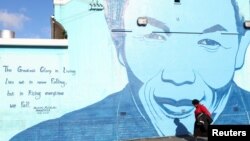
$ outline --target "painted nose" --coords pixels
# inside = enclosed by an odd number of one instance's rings
[[[164,83],[165,82],[171,83],[178,86],[180,85],[191,84],[195,82],[196,77],[194,71],[180,70],[179,69],[175,70],[170,70],[172,71],[165,69],[163,69],[161,73],[161,79]]]
[[[161,72],[161,81],[171,83],[178,86],[179,85],[190,84],[194,83],[196,78],[196,74],[194,68],[193,61],[193,57],[191,54],[192,52],[193,51],[181,42],[180,43],[176,43],[176,41],[173,41],[173,47],[171,48],[167,48],[165,49],[169,49],[165,51],[168,52],[167,57],[165,57],[163,62],[161,63],[163,64]]]

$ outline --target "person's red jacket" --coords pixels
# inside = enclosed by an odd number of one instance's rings
[[[203,113],[210,117],[211,117],[211,114],[205,106],[201,104],[198,104],[194,106],[196,107],[195,111],[195,118],[197,118],[197,116],[201,113]]]

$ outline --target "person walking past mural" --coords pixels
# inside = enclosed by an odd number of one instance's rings
[[[212,116],[208,109],[204,106],[205,105],[200,104],[200,101],[196,99],[192,100],[192,103],[195,108],[194,115],[195,115],[194,132],[193,134],[196,140],[197,137],[207,137],[208,135],[208,126],[212,123],[213,119],[212,121]]]

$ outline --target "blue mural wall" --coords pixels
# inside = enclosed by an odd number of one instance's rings
[[[54,105],[60,105],[55,108],[60,114],[52,113],[34,121],[30,126],[28,122],[22,123],[24,127],[11,136],[11,141],[19,141],[23,140],[42,141],[46,140],[57,141],[108,141],[150,137],[185,135],[193,133],[194,115],[194,108],[190,101],[198,98],[211,112],[214,120],[213,124],[250,124],[250,91],[240,86],[240,84],[250,84],[244,79],[235,79],[236,72],[241,70],[244,65],[247,51],[250,41],[250,31],[243,28],[244,17],[236,0],[181,0],[180,4],[170,0],[159,0],[155,1],[145,0],[110,0],[98,1],[104,7],[90,7],[91,1],[73,0],[63,5],[55,5],[55,18],[64,26],[68,33],[69,49],[62,51],[52,51],[53,56],[58,59],[59,69],[68,64],[71,72],[75,72],[75,76],[66,76],[62,73],[60,78],[68,79],[64,98],[59,101],[53,100]],[[147,20],[147,26],[138,26],[137,21],[140,16]],[[49,98],[45,103],[51,103]],[[44,55],[49,53],[43,50]],[[49,63],[52,67],[55,63]]]

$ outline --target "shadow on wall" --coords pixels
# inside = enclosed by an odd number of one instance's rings
[[[179,118],[175,118],[174,121],[174,122],[176,125],[177,126],[175,132],[176,130],[176,134],[175,134],[178,138],[178,136],[189,135],[191,134],[188,130],[184,125],[184,124],[180,122]]]

